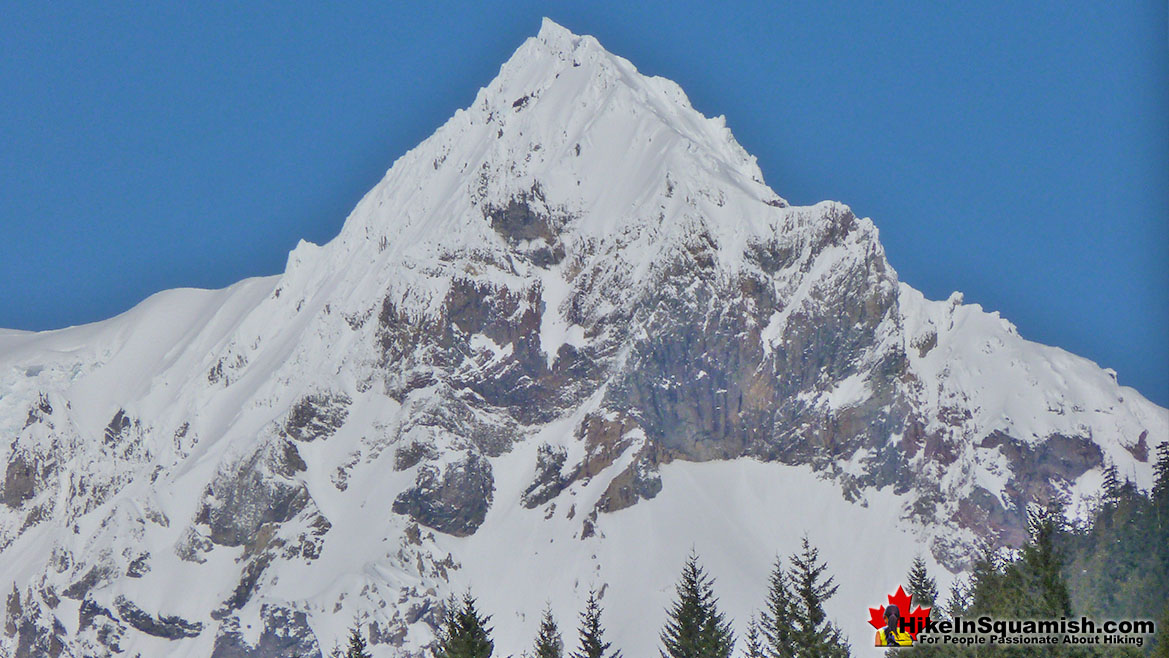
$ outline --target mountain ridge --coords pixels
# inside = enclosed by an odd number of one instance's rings
[[[774,193],[724,124],[694,112],[677,84],[639,75],[630,63],[546,20],[471,104],[395,162],[327,245],[298,244],[281,275],[244,281],[220,291],[167,291],[106,322],[41,334],[0,334],[0,421],[6,466],[0,524],[0,586],[11,582],[17,606],[0,644],[15,654],[108,655],[118,648],[178,655],[312,655],[357,618],[374,634],[374,646],[415,655],[432,640],[436,601],[462,586],[475,585],[497,613],[501,647],[516,651],[530,639],[546,578],[564,620],[589,585],[613,587],[608,607],[632,618],[644,596],[661,600],[673,579],[672,554],[698,524],[750,536],[752,548],[735,549],[702,532],[693,539],[735,589],[725,598],[740,618],[775,549],[786,554],[787,529],[766,523],[770,509],[800,503],[791,530],[833,527],[821,543],[859,534],[882,544],[890,565],[924,544],[934,565],[963,569],[978,538],[1017,544],[1027,503],[1068,495],[1075,506],[1089,504],[1106,462],[1144,486],[1151,480],[1150,450],[1169,436],[1169,415],[1083,358],[1023,340],[1008,322],[960,299],[932,302],[896,278],[871,223],[835,201],[795,208]],[[848,577],[836,615],[863,609],[867,569],[838,546],[830,552]],[[641,623],[621,618],[613,632],[632,651],[653,647]],[[522,583],[507,595],[502,573]]]

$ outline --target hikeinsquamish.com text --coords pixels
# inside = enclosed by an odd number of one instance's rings
[[[1136,619],[1098,621],[1085,617],[1077,619],[996,619],[988,616],[966,619],[959,617],[937,621],[927,620],[922,623],[915,645],[973,646],[978,645],[1124,645],[1144,647],[1145,636],[1155,634],[1155,625],[1152,620]]]

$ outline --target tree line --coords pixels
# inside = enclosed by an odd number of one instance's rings
[[[1144,493],[1108,465],[1100,501],[1083,524],[1070,523],[1057,501],[1028,513],[1028,540],[1018,551],[1004,551],[986,544],[979,552],[967,577],[956,580],[943,602],[921,556],[916,558],[906,576],[906,588],[915,606],[930,607],[933,619],[987,616],[1002,618],[1156,618],[1157,635],[1140,648],[1128,646],[1044,646],[1045,655],[1079,658],[1151,656],[1169,658],[1169,443],[1158,446],[1153,488]],[[804,536],[801,548],[786,561],[778,558],[768,578],[768,592],[760,610],[748,620],[739,652],[743,658],[846,658],[851,649],[838,625],[828,619],[823,606],[838,588],[815,547]],[[719,608],[713,582],[693,551],[684,565],[659,638],[661,658],[731,658],[737,645],[731,622]],[[537,635],[525,658],[623,658],[606,640],[598,591],[591,591],[579,620],[576,649],[569,653],[550,607],[545,607]],[[489,658],[494,652],[489,616],[481,614],[470,591],[460,599],[445,604],[433,658]],[[1033,656],[1034,647],[953,647],[920,645],[889,650],[888,656]],[[370,658],[359,632],[351,630],[348,651],[335,650],[333,658]]]
[[[849,646],[838,626],[829,620],[822,606],[838,589],[817,551],[804,536],[801,549],[789,558],[789,564],[778,558],[770,574],[768,593],[761,612],[751,618],[743,641],[746,658],[784,658],[807,657],[842,658],[849,655]],[[662,658],[731,658],[737,643],[730,620],[719,608],[719,601],[714,592],[714,581],[700,564],[698,555],[692,551],[684,565],[660,637]],[[599,591],[591,590],[579,619],[576,647],[570,654],[550,606],[544,609],[536,637],[524,658],[623,658],[622,653],[606,640]],[[431,654],[436,658],[489,658],[495,652],[489,615],[482,614],[470,590],[458,600],[448,600],[443,607],[438,637]],[[351,630],[347,649],[335,648],[333,658],[371,658],[360,632],[355,628]]]
[[[1019,551],[1003,551],[984,544],[967,577],[955,581],[945,601],[939,601],[935,581],[926,574],[924,561],[915,561],[907,588],[916,605],[933,606],[933,619],[987,615],[996,618],[1049,619],[1089,617],[1095,619],[1154,619],[1157,635],[1145,638],[1143,646],[1106,645],[1094,646],[1054,645],[1042,648],[991,646],[966,647],[916,646],[907,654],[901,649],[889,650],[889,655],[998,657],[1035,655],[1039,650],[1046,656],[1076,658],[1151,656],[1169,658],[1169,442],[1158,446],[1153,487],[1145,493],[1119,474],[1114,465],[1106,466],[1100,500],[1084,522],[1070,522],[1058,500],[1042,508],[1032,509],[1028,517],[1028,540]]]

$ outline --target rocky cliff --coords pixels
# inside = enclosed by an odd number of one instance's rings
[[[438,601],[471,586],[494,617],[500,651],[517,653],[529,642],[546,601],[569,627],[589,587],[601,587],[612,633],[631,655],[649,655],[676,570],[693,545],[719,578],[721,598],[740,620],[761,601],[763,576],[776,553],[788,554],[805,532],[824,548],[843,587],[830,612],[859,634],[865,607],[898,581],[916,551],[953,573],[966,568],[978,539],[1019,543],[1027,504],[1064,496],[1074,509],[1092,501],[1106,463],[1147,487],[1152,447],[1169,439],[1169,415],[1086,359],[1024,340],[1009,322],[955,296],[936,303],[899,281],[883,252],[875,225],[836,202],[796,208],[774,193],[720,118],[703,118],[669,80],[645,76],[594,41],[546,21],[467,107],[397,162],[357,206],[337,238],[322,247],[302,242],[290,255],[285,273],[215,291],[171,290],[103,323],[43,333],[0,332],[0,457],[5,465],[0,512],[0,583],[9,593],[2,651],[13,656],[320,656],[356,620],[371,633],[377,655],[416,655],[432,641]]]

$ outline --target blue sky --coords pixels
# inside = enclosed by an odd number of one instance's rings
[[[231,3],[4,3],[0,35],[0,327],[50,329],[111,317],[158,290],[179,286],[222,287],[244,277],[277,273],[299,238],[323,243],[335,235],[348,211],[399,155],[427,136],[492,78],[503,62],[546,14],[576,32],[595,34],[608,49],[632,60],[644,72],[677,80],[704,114],[724,114],[740,142],[757,157],[770,185],[795,204],[837,199],[874,220],[899,277],[935,299],[956,291],[1015,322],[1024,336],[1092,358],[1163,406],[1169,404],[1169,56],[1165,2],[1062,2],[899,3],[871,2],[649,3],[630,8],[623,3],[339,3]]]

